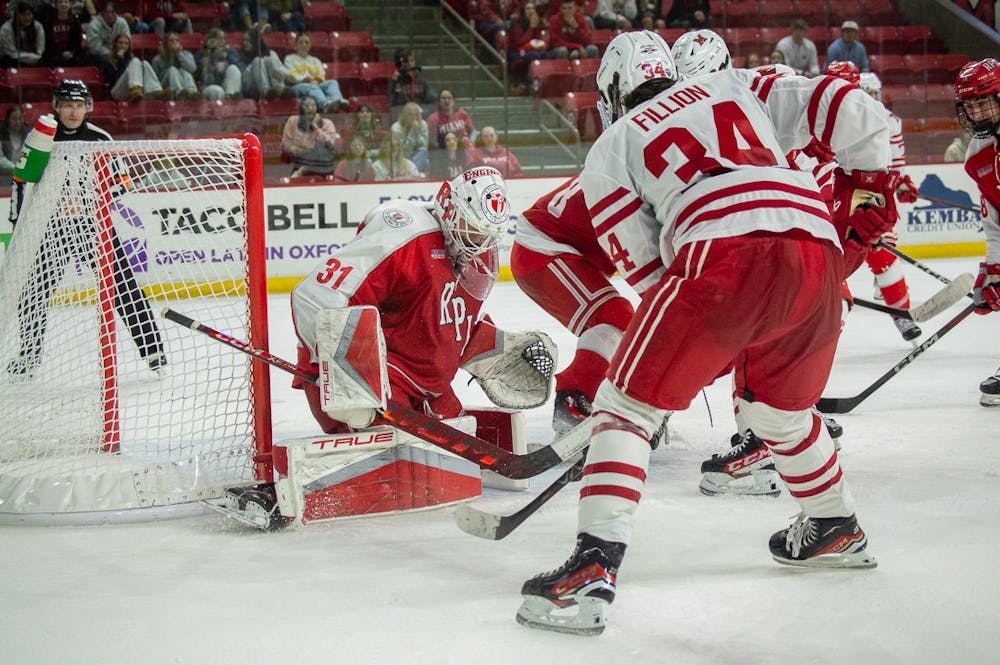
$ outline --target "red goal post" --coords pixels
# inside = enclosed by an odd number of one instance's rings
[[[159,318],[159,311],[168,303],[220,328],[268,349],[261,145],[251,134],[237,138],[57,144],[39,183],[28,186],[10,245],[0,265],[0,521],[106,521],[109,514],[143,519],[150,511],[220,497],[226,487],[271,478],[269,458],[271,437],[268,367]]]

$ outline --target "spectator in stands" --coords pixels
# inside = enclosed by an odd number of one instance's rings
[[[156,0],[145,3],[148,10],[145,19],[149,26],[149,30],[162,38],[167,32],[182,33],[188,34],[193,32],[192,23],[186,12],[186,7],[183,0]]]
[[[709,0],[674,0],[665,18],[666,25],[671,28],[682,28],[693,30],[713,27]]]
[[[782,38],[775,47],[775,51],[780,52],[783,58],[783,63],[791,67],[799,74],[812,77],[820,73],[817,50],[815,43],[806,37],[808,26],[807,22],[801,18],[796,18],[791,22],[790,29],[791,34]],[[772,58],[770,64],[776,64]]]
[[[155,72],[149,63],[134,55],[131,48],[131,36],[122,34],[114,38],[113,46],[108,58],[101,66],[104,80],[111,82],[111,97],[119,101],[138,101],[150,96],[163,97],[163,89]]]
[[[359,137],[364,141],[369,158],[374,161],[377,157],[387,131],[382,124],[381,118],[369,104],[360,104],[351,117],[350,123],[342,129],[345,138]]]
[[[437,93],[431,85],[423,78],[421,69],[416,63],[416,56],[412,49],[404,47],[395,52],[394,61],[396,69],[388,83],[388,93],[390,106],[394,107],[401,106],[409,102],[415,102],[422,105],[433,104],[437,97]]]
[[[27,2],[19,2],[16,6],[15,15],[0,26],[0,64],[12,67],[29,67],[39,64],[45,49],[45,32],[41,23],[36,21],[33,6]]]
[[[289,117],[285,124],[281,140],[283,150],[292,158],[294,169],[291,175],[295,177],[309,175],[329,175],[334,172],[336,159],[338,153],[340,137],[332,121],[324,118],[319,114],[316,100],[308,95],[300,98],[298,115]]]
[[[866,50],[862,43],[857,40],[859,28],[858,23],[851,20],[843,21],[841,29],[841,37],[830,44],[827,51],[827,67],[831,62],[846,61],[852,62],[862,74],[870,71]]]
[[[549,26],[553,57],[559,59],[576,59],[595,58],[599,56],[599,48],[592,42],[590,30],[584,14],[580,12],[574,0],[563,0],[559,6],[559,12],[550,19]]]
[[[943,158],[945,162],[960,162],[964,163],[969,144],[969,135],[963,131],[960,135],[955,138],[949,146],[945,150]]]
[[[54,7],[47,21],[42,24],[45,31],[45,51],[41,62],[50,67],[56,67],[79,66],[84,64],[83,31],[79,17],[73,12],[70,0],[55,0]]]
[[[146,13],[142,10],[147,0],[117,0],[117,11],[120,17],[124,19],[132,34],[142,34],[150,32],[149,24],[144,21],[142,17]]]
[[[7,176],[12,174],[14,164],[20,159],[20,152],[26,137],[31,128],[26,125],[23,108],[18,103],[7,108],[4,125],[0,128],[0,174]]]
[[[349,152],[342,161],[338,163],[334,173],[335,180],[341,182],[373,182],[377,178],[367,151],[364,140],[359,136],[354,136],[349,143]]]
[[[403,146],[401,136],[392,132],[385,136],[377,158],[373,164],[376,181],[409,180],[421,178],[423,176],[412,161],[406,158],[403,152]]]
[[[504,29],[512,14],[516,15],[519,11],[520,0],[478,0],[472,8],[470,19],[474,22],[477,32],[492,45],[497,46],[496,34]]]
[[[466,146],[459,140],[455,133],[450,131],[445,134],[443,149],[432,151],[431,156],[431,169],[430,178],[452,178],[473,167],[481,165],[478,151],[470,145]]]
[[[609,29],[630,30],[638,22],[639,14],[636,0],[597,0],[596,7],[593,17],[593,27],[599,29]]]
[[[201,98],[195,78],[197,71],[197,65],[193,54],[183,47],[178,32],[167,32],[162,39],[158,52],[151,64],[163,89],[163,98],[168,99],[180,98],[192,100]]]
[[[284,65],[292,92],[298,97],[309,96],[316,100],[318,106],[323,113],[332,113],[348,107],[350,103],[343,97],[339,84],[336,80],[325,78],[326,66],[315,56],[310,55],[312,41],[307,33],[299,33],[295,40],[295,52],[285,56]]]
[[[651,0],[639,0],[640,18],[640,28],[648,30],[660,30],[666,28],[666,22],[661,11],[661,3]]]
[[[528,63],[536,59],[548,59],[552,57],[549,48],[548,36],[535,3],[529,1],[524,4],[519,14],[511,17],[508,30],[508,61],[510,71],[519,73],[526,72]]]
[[[509,149],[498,143],[498,136],[496,130],[491,126],[484,126],[479,137],[478,154],[482,165],[494,167],[502,173],[505,178],[523,175],[522,168],[517,158]]]
[[[408,102],[403,108],[396,122],[391,126],[390,131],[399,135],[403,148],[403,153],[423,175],[429,171],[429,132],[427,123],[423,118],[420,106],[414,102]]]
[[[288,76],[277,53],[264,42],[263,35],[270,26],[257,24],[244,33],[241,54],[241,59],[246,65],[243,71],[242,81],[244,97],[261,99],[288,96],[293,94],[287,84]]]
[[[227,31],[236,32],[243,32],[250,29],[254,24],[259,22],[259,17],[258,12],[260,4],[257,0],[233,0],[230,4],[230,10],[228,15],[223,21],[223,26]]]
[[[768,59],[768,64],[787,64],[784,56],[783,52],[778,50],[773,50]]]
[[[743,67],[748,69],[760,66],[763,64],[760,56],[756,52],[751,52],[746,56]]]
[[[212,101],[240,98],[242,94],[242,72],[243,64],[238,51],[226,44],[224,31],[219,28],[212,28],[205,35],[202,48],[194,55],[198,68],[198,77],[204,98]]]
[[[268,23],[275,31],[289,33],[300,33],[305,32],[307,28],[302,5],[300,0],[264,0],[258,3],[258,14],[257,23]]]
[[[449,90],[442,90],[438,98],[438,109],[427,118],[429,134],[432,145],[443,148],[445,136],[448,132],[453,132],[464,147],[471,147],[479,134],[471,118],[466,110],[462,108],[456,109],[454,94]]]
[[[120,35],[131,36],[131,32],[126,21],[117,14],[116,4],[110,0],[103,4],[99,14],[91,19],[86,30],[86,49],[93,62],[99,66],[107,60],[110,54],[114,38]]]

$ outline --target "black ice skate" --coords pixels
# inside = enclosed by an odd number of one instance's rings
[[[922,335],[922,331],[919,326],[910,319],[904,318],[898,318],[894,317],[893,321],[897,329],[900,333],[904,340],[912,342]]]
[[[517,623],[534,628],[578,635],[600,635],[605,627],[605,610],[614,599],[616,591],[616,576],[625,552],[626,544],[609,542],[582,532],[578,537],[576,548],[568,560],[556,570],[536,576],[525,582],[521,591],[524,600],[516,615]]]
[[[738,495],[778,497],[780,493],[779,477],[776,471],[768,449],[762,440],[748,430],[745,435],[734,434],[731,439],[731,449],[723,455],[716,454],[702,463],[701,470],[703,476],[698,487],[702,493],[711,496],[726,494]]]
[[[843,435],[843,428],[835,419],[820,412],[814,407],[813,412],[819,416],[823,422],[831,439],[833,440],[836,450],[839,451],[841,446],[841,442],[840,440]]]
[[[222,505],[205,502],[209,507],[231,519],[263,531],[275,530],[287,524],[288,519],[281,515],[278,506],[273,482],[255,486],[231,488],[226,491]]]
[[[989,407],[1000,406],[1000,367],[993,377],[992,376],[985,380],[980,385],[981,394],[980,403],[982,406]]]
[[[555,391],[554,407],[552,425],[554,431],[560,434],[570,430],[591,414],[592,406],[590,402],[580,391],[572,390]]]
[[[827,518],[812,518],[800,513],[791,526],[772,535],[769,542],[769,548],[775,561],[787,565],[807,567],[844,568],[873,568],[877,566],[876,558],[867,551],[867,537],[858,524],[855,516]]]
[[[167,366],[167,359],[164,353],[160,352],[156,352],[146,357],[146,361],[147,365],[151,371],[158,373]]]

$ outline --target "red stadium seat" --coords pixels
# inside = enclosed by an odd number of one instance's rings
[[[220,26],[222,18],[228,11],[228,6],[214,0],[210,0],[206,2],[189,2],[185,3],[185,11],[191,21],[193,31],[203,33],[212,28]]]
[[[385,97],[388,105],[388,83],[397,69],[394,63],[388,62],[362,62],[359,67],[360,77],[365,85],[366,95],[381,95]]]
[[[157,54],[161,40],[159,36],[154,33],[135,33],[131,35],[131,47],[134,54],[144,60],[151,61]]]
[[[56,84],[53,78],[52,70],[42,67],[25,67],[7,69],[5,87],[11,90],[11,99],[15,101],[51,101],[53,92]]]
[[[123,103],[119,108],[124,123],[123,132],[133,137],[160,137],[159,127],[169,121],[166,103],[162,101],[145,99],[135,102]]]
[[[33,126],[36,120],[42,115],[53,113],[51,98],[47,101],[41,102],[23,102],[21,105],[24,111],[25,123],[29,126]]]
[[[359,66],[355,62],[332,62],[326,63],[326,69],[325,78],[337,81],[344,96],[348,97],[366,93],[367,89],[367,84],[361,77]]]
[[[597,86],[596,79],[597,73],[600,63],[600,59],[576,59],[571,62],[575,79],[575,91],[597,91]]]
[[[814,42],[817,49],[818,54],[825,54],[828,46],[835,38],[831,38],[829,29],[824,25],[810,25],[806,33],[806,38]]]
[[[351,20],[344,7],[341,3],[330,0],[315,0],[303,4],[303,9],[306,22],[310,30],[335,31],[349,31],[351,27]]]
[[[328,62],[334,60],[334,54],[335,50],[332,44],[330,33],[310,30],[306,33],[310,38],[312,44],[311,46],[310,55],[314,56],[323,62]]]
[[[190,33],[180,33],[178,36],[182,46],[193,53],[202,48],[204,44],[205,37],[204,33],[196,32]],[[240,44],[234,48],[240,48],[242,45],[242,39]]]
[[[671,47],[677,39],[686,32],[686,29],[680,28],[657,29],[656,31]]]
[[[607,46],[610,42],[620,31],[609,29],[593,29],[591,32],[591,42],[598,47],[600,54],[603,54]]]
[[[284,58],[284,56],[295,51],[295,37],[294,33],[275,32],[265,32],[263,36],[264,43],[276,52],[280,58]]]
[[[797,3],[792,0],[767,0],[769,1],[760,3],[760,12],[757,24],[762,27],[782,27],[787,29],[792,20],[800,16],[800,10]]]
[[[210,106],[213,102],[205,100],[174,100],[166,103],[166,113],[171,122],[176,123],[201,120],[210,116]]]
[[[351,97],[349,110],[352,112],[356,110],[359,105],[366,104],[371,106],[376,113],[388,115],[390,112],[390,108],[387,94],[373,95]]]
[[[532,82],[532,89],[534,96],[542,98],[553,98],[562,99],[566,94],[574,89],[575,79],[572,64],[566,60],[534,60],[529,67],[529,76]]]
[[[597,106],[598,92],[568,92],[564,101],[566,112],[571,122],[576,126],[583,141],[595,141],[602,129],[600,118]]]
[[[758,49],[754,50],[762,57],[767,57],[774,50],[776,45],[781,39],[790,34],[788,27],[764,27],[760,29]],[[818,43],[816,48],[819,49]],[[747,55],[744,51],[743,55]]]
[[[275,98],[261,103],[259,109],[263,118],[273,118],[277,117],[286,118],[292,115],[298,115],[299,99],[295,98]]]
[[[332,61],[375,62],[379,60],[379,50],[375,45],[371,34],[367,32],[332,32],[330,40],[333,48]]]

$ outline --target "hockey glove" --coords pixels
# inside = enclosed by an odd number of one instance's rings
[[[1000,311],[1000,272],[1000,264],[982,262],[974,287],[974,293],[975,313],[983,315],[996,311]]]
[[[910,204],[916,203],[919,199],[919,191],[909,175],[900,174],[896,192],[896,196],[899,202]]]
[[[832,218],[846,247],[856,251],[864,249],[878,240],[880,236],[893,228],[898,216],[894,198],[896,178],[892,172],[877,172],[855,171],[849,174],[838,168],[834,175],[834,197]]]

